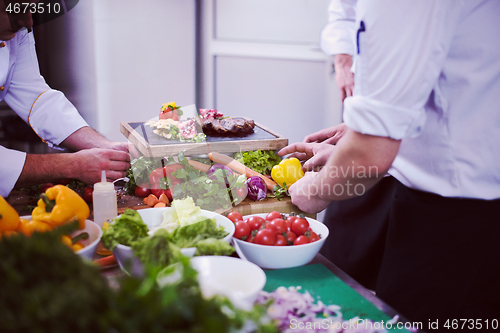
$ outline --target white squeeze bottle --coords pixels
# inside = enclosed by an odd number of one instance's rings
[[[102,227],[104,223],[116,217],[117,215],[117,199],[114,184],[106,181],[106,173],[103,169],[100,182],[94,184],[93,199],[94,222]]]

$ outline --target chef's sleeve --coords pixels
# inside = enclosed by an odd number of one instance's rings
[[[23,168],[25,161],[26,157],[26,153],[14,150],[8,149],[4,147],[0,146],[0,196],[7,197],[13,188],[19,177]]]
[[[29,33],[25,30],[20,32],[21,36],[18,47],[16,57],[16,61],[7,94],[5,96],[5,102],[26,122],[30,125],[38,136],[50,146],[58,145],[74,132],[80,128],[88,125],[75,108],[62,92],[51,89],[40,74],[35,49],[35,44],[33,33]]]
[[[458,2],[451,0],[436,1],[432,0],[406,1],[384,0],[359,0],[357,7],[357,21],[355,65],[356,82],[353,96],[346,99],[344,103],[344,119],[347,126],[360,133],[391,138],[399,140],[405,137],[416,137],[421,133],[426,119],[424,106],[436,84],[452,41],[455,28],[459,21],[461,6]]]
[[[321,36],[320,45],[323,52],[328,55],[343,54],[353,55],[355,50],[354,45],[354,39],[356,28],[356,6],[357,0],[332,0],[329,5],[328,12],[329,22],[324,27],[321,32]]]

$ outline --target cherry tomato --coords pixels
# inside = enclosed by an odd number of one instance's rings
[[[291,228],[292,222],[296,220],[299,217],[295,216],[288,216],[285,221],[286,222],[287,230],[289,230],[290,232]]]
[[[232,193],[239,197],[242,200],[246,198],[247,194],[248,191],[243,187],[240,187],[232,189]]]
[[[288,231],[284,236],[286,238],[287,242],[289,245],[293,245],[294,241],[297,239],[297,235],[293,232],[292,231]]]
[[[301,245],[310,243],[309,237],[308,239],[306,236],[302,235],[298,237],[297,237],[293,244],[294,245]]]
[[[54,184],[50,183],[45,183],[41,185],[40,190],[40,194],[45,193],[45,191],[49,188],[54,186]]]
[[[237,221],[235,224],[235,228],[234,237],[235,237],[242,240],[246,240],[251,232],[250,227],[246,222],[242,221]]]
[[[282,218],[281,213],[280,213],[276,211],[274,211],[270,212],[266,217],[266,220],[269,221],[271,221],[278,218]]]
[[[276,236],[276,240],[274,244],[276,246],[285,246],[287,245],[287,241],[283,235],[279,234]]]
[[[89,186],[84,188],[82,198],[87,202],[92,202],[93,200],[93,191],[94,191],[93,187],[92,187]]]
[[[151,190],[149,187],[151,186],[147,183],[141,183],[140,185],[136,186],[135,191],[135,195],[142,198],[145,197],[147,197],[150,193],[151,195]]]
[[[273,233],[278,234],[278,230],[277,230],[276,226],[270,223],[265,223],[264,228],[273,231]]]
[[[255,242],[254,241],[255,234],[253,234],[257,232],[255,231],[251,231],[248,236],[246,240],[244,241],[251,243]]]
[[[319,240],[320,238],[314,231],[310,231],[309,234],[309,239],[311,243]]]
[[[231,220],[234,224],[235,223],[238,221],[243,221],[243,219],[242,215],[238,212],[230,212],[227,216],[227,218]]]
[[[173,173],[179,169],[184,169],[183,165],[181,164],[173,163],[175,164],[171,164],[164,167],[163,168],[165,175],[165,177],[169,178],[173,182],[180,183],[182,180],[172,175],[172,173]]]
[[[158,185],[160,180],[166,177],[166,173],[165,173],[163,168],[156,168],[150,173],[149,177],[149,181],[152,186]]]
[[[260,228],[265,221],[263,218],[257,216],[253,216],[249,218],[247,223],[248,223],[251,229],[252,230],[256,230]]]
[[[264,245],[273,245],[276,241],[276,235],[272,230],[266,229],[261,229],[256,234],[253,242],[257,244]]]
[[[304,233],[308,231],[309,227],[309,222],[304,218],[299,218],[292,222],[291,226],[291,230],[296,234],[299,236],[304,234]]]
[[[275,219],[268,223],[276,227],[277,232],[281,234],[282,233],[286,231],[287,231],[287,226],[285,220],[281,219],[282,218],[279,218]]]

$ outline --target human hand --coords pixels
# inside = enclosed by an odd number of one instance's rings
[[[347,126],[343,122],[341,124],[310,134],[304,138],[303,143],[318,142],[330,144],[335,145],[340,138],[345,134],[347,130]]]
[[[290,154],[289,157],[295,157],[301,161],[305,161],[303,167],[304,171],[317,171],[323,167],[326,163],[329,157],[333,152],[334,146],[329,144],[323,143],[295,143],[280,150],[278,153],[281,156],[288,154]]]
[[[352,63],[352,56],[347,54],[336,54],[334,57],[334,65],[336,76],[336,80],[338,87],[340,91],[341,97],[342,103],[345,98],[353,95],[354,85],[354,76],[351,71]]]
[[[319,176],[317,172],[307,172],[304,177],[303,177],[293,184],[292,184],[288,190],[289,194],[290,194],[292,203],[298,207],[301,210],[307,213],[314,214],[320,212],[328,207],[331,201],[322,199],[319,196],[321,189],[316,184]]]
[[[78,163],[72,166],[77,170],[75,170],[76,178],[87,184],[92,184],[100,181],[102,170],[106,170],[106,176],[108,181],[112,181],[119,178],[125,177],[130,166],[130,155],[126,152],[119,150],[96,148],[77,151],[74,155]]]

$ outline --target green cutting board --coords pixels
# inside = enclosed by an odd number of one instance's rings
[[[308,291],[315,300],[320,300],[326,305],[336,304],[341,307],[344,320],[347,320],[357,316],[362,319],[370,319],[374,321],[384,321],[384,323],[392,318],[385,314],[372,303],[358,293],[330,271],[322,264],[309,265],[285,269],[273,270],[269,270],[265,271],[267,279],[264,291],[271,292],[281,286],[288,287],[301,287],[300,292]],[[390,331],[397,331],[394,328]]]

